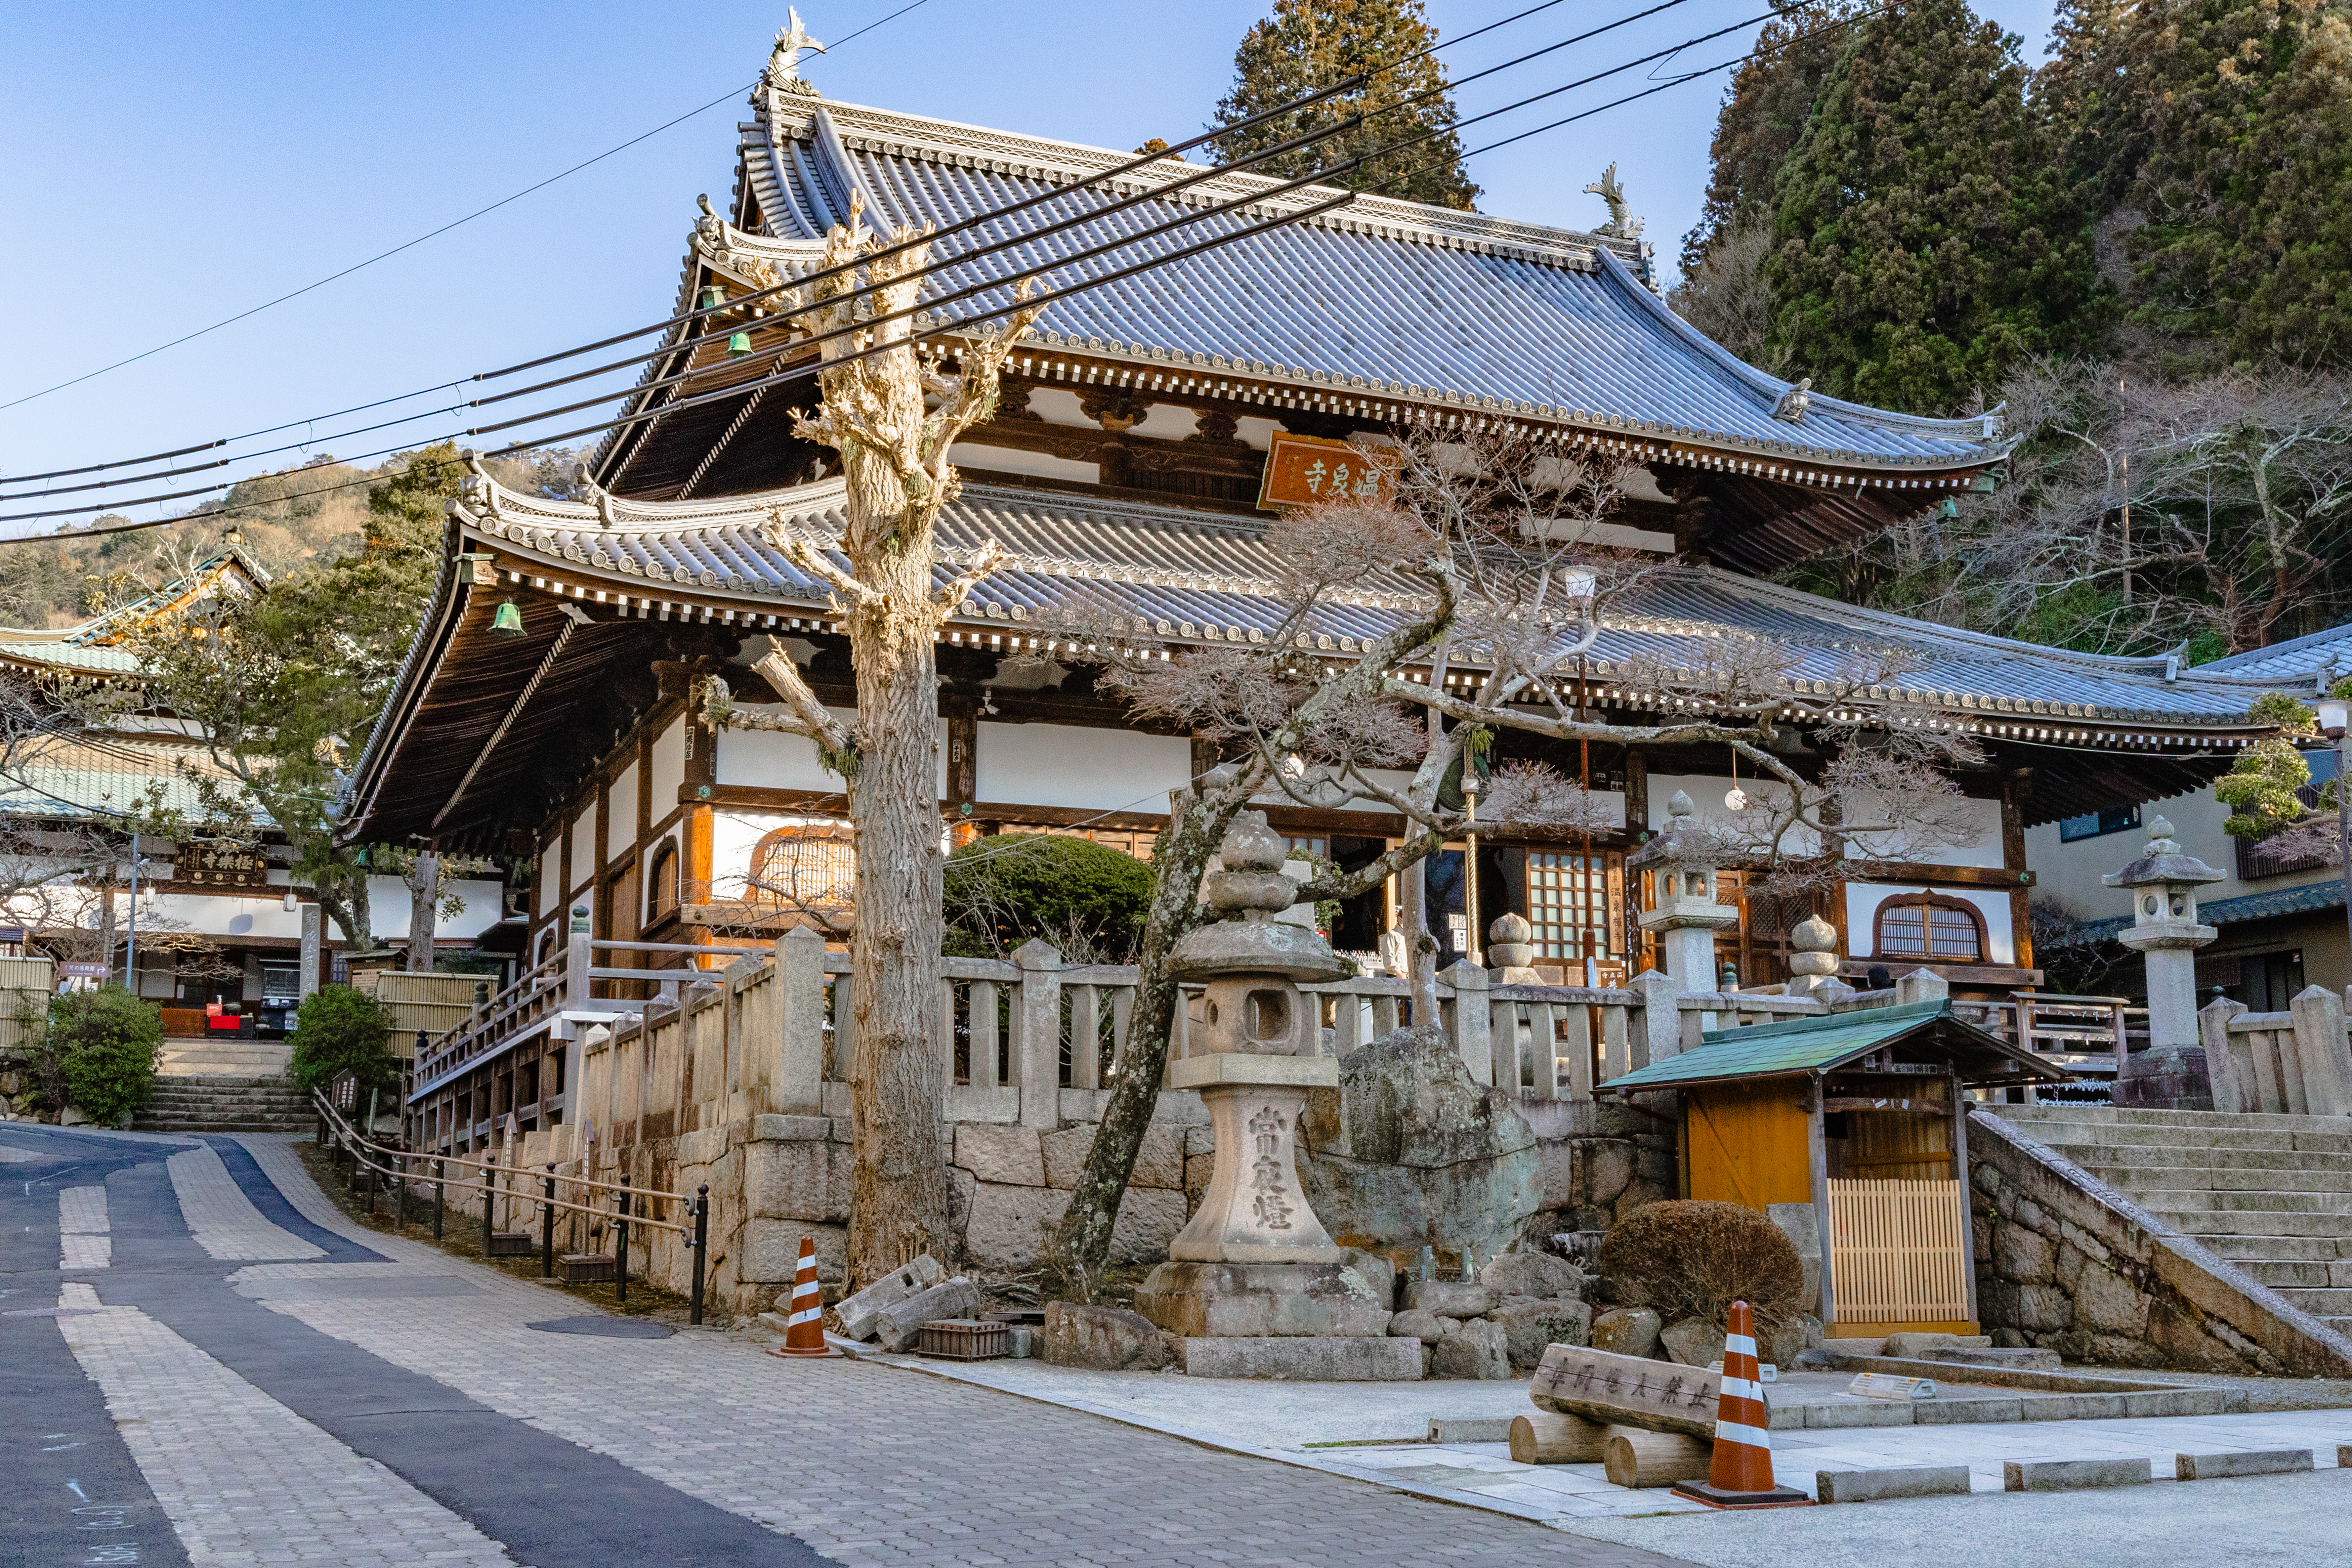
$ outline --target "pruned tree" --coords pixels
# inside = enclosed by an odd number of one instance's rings
[[[785,714],[757,716],[758,726],[807,736],[826,768],[843,778],[856,837],[854,1007],[858,1031],[853,1070],[854,1149],[848,1268],[852,1280],[872,1280],[924,1251],[946,1256],[950,1239],[942,1111],[945,1051],[937,997],[942,938],[941,837],[936,790],[936,628],[1005,557],[992,542],[955,562],[950,581],[935,585],[935,521],[960,485],[948,451],[967,428],[993,416],[1003,361],[1039,312],[1018,289],[997,329],[971,340],[952,361],[917,348],[906,311],[915,301],[929,251],[912,229],[880,237],[863,225],[862,198],[853,198],[851,221],[829,232],[820,267],[839,272],[786,298],[802,331],[847,333],[821,344],[819,409],[795,420],[795,434],[837,450],[846,488],[844,532],[835,541],[803,537],[778,518],[767,537],[798,568],[825,584],[849,639],[857,696],[854,721],[826,710],[786,655],[772,650],[753,666],[785,702]],[[705,687],[705,713],[716,721],[752,722],[717,681]]]

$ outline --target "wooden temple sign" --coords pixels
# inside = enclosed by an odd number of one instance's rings
[[[1721,1374],[1706,1370],[1568,1345],[1549,1345],[1531,1382],[1529,1398],[1538,1408],[1596,1421],[1712,1438],[1716,1429]]]
[[[1349,443],[1277,432],[1273,436],[1265,463],[1258,507],[1263,510],[1308,506],[1334,500],[1383,500],[1393,498],[1401,456],[1391,450],[1360,448]]]
[[[173,859],[173,881],[217,887],[257,888],[268,885],[268,863],[265,854],[256,847],[194,840],[178,846]]]

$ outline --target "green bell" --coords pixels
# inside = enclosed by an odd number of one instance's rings
[[[510,598],[499,605],[489,631],[494,635],[511,637],[523,635],[525,630],[519,608]]]
[[[1955,520],[1959,515],[1956,499],[1945,498],[1938,503],[1938,515],[1945,520]]]
[[[747,354],[752,351],[749,332],[738,331],[730,335],[728,344],[728,353],[731,355]]]

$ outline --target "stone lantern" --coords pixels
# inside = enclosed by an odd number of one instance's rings
[[[1536,954],[1531,922],[1515,912],[1506,912],[1489,925],[1486,952],[1488,978],[1496,984],[1544,984],[1543,977],[1532,967]]]
[[[1828,984],[1840,969],[1835,926],[1816,913],[1797,923],[1790,934],[1792,951],[1786,965],[1790,973],[1786,990],[1790,994],[1813,991]]]
[[[1319,999],[1303,994],[1298,984],[1340,979],[1353,972],[1315,931],[1276,919],[1295,902],[1298,883],[1281,873],[1287,843],[1254,811],[1241,816],[1219,847],[1222,868],[1205,879],[1206,902],[1225,919],[1186,934],[1170,954],[1173,976],[1205,987],[1188,1019],[1188,1052],[1170,1068],[1171,1088],[1198,1090],[1210,1114],[1215,1147],[1213,1173],[1196,1213],[1137,1293],[1138,1310],[1186,1342],[1184,1369],[1197,1375],[1245,1375],[1313,1379],[1419,1377],[1419,1343],[1385,1337],[1391,1307],[1364,1275],[1349,1267],[1309,1205],[1298,1170],[1297,1131],[1309,1090],[1339,1087],[1338,1061],[1322,1053]],[[1387,1348],[1409,1343],[1412,1355]]]
[[[2119,1071],[2113,1094],[2116,1105],[2150,1109],[2211,1110],[2211,1089],[2197,1016],[2194,952],[2217,939],[2218,931],[2198,921],[2197,888],[2221,879],[2224,873],[2185,853],[2172,836],[2173,825],[2160,816],[2148,822],[2150,838],[2141,858],[2102,879],[2106,886],[2128,889],[2135,923],[2116,937],[2123,945],[2143,953],[2148,1001],[2149,1043],[2147,1051],[2130,1057]]]
[[[1667,973],[1680,994],[1692,994],[1715,990],[1718,984],[1714,959],[1713,932],[1738,922],[1738,906],[1717,903],[1717,872],[1713,862],[1719,848],[1712,837],[1694,822],[1695,806],[1686,793],[1677,791],[1668,804],[1668,824],[1659,835],[1626,857],[1627,871],[1649,870],[1656,876],[1654,906],[1638,918],[1643,930],[1659,933]]]

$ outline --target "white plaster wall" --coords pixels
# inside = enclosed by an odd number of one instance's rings
[[[975,794],[982,802],[1040,806],[1165,813],[1167,793],[1187,784],[1191,772],[1191,744],[1186,738],[1150,735],[1129,731],[1053,725],[982,722],[979,723]]]
[[[712,812],[712,898],[721,900],[745,897],[753,850],[765,835],[780,827],[821,821],[829,823],[840,821],[838,817],[785,813],[722,809]]]
[[[717,781],[723,785],[839,792],[845,787],[839,776],[824,770],[819,762],[814,742],[805,737],[761,730],[731,730],[717,737]],[[945,795],[944,723],[941,720],[936,744],[940,794]],[[790,710],[781,704],[740,704],[742,711],[786,717]],[[855,710],[828,710],[838,719],[853,724],[856,717]]]
[[[1756,819],[1733,811],[1725,805],[1725,797],[1734,784],[1728,775],[1684,775],[1653,773],[1648,778],[1648,825],[1653,831],[1662,829],[1669,819],[1668,805],[1677,791],[1687,794],[1693,802],[1695,819],[1702,825],[1727,834],[1754,830]],[[1744,795],[1766,805],[1786,808],[1787,788],[1775,781],[1742,776],[1737,783]],[[1801,826],[1790,834],[1786,847],[1792,854],[1808,855],[1819,852],[1819,837]]]
[[[455,891],[465,900],[465,907],[457,917],[436,919],[436,938],[475,938],[500,918],[499,884],[488,880],[460,879],[444,883],[445,890]],[[372,876],[369,880],[371,927],[377,938],[406,938],[411,910],[411,893],[404,881],[397,877]],[[257,934],[299,935],[299,915],[298,911],[281,915],[291,926],[285,931],[255,930]],[[262,907],[277,911],[281,906],[272,904]],[[328,923],[331,936],[335,934],[331,921]]]
[[[1876,910],[1887,900],[1923,891],[1972,904],[1984,919],[1987,950],[1983,962],[1991,964],[2013,964],[2017,959],[2009,894],[2004,890],[1849,882],[1845,888],[1849,957],[1859,960],[1874,957],[1874,942]]]
[[[1028,402],[1029,410],[1045,423],[1098,431],[1101,426],[1084,413],[1080,395],[1066,388],[1033,386]]]
[[[990,444],[981,440],[953,443],[949,453],[950,462],[957,466],[1092,484],[1100,483],[1100,464],[1017,447]]]
[[[687,721],[682,717],[673,721],[656,740],[653,747],[651,781],[654,820],[658,821],[677,803],[678,793],[685,781],[685,754]]]
[[[1599,825],[1622,828],[1624,823],[1624,797],[1622,792],[1594,791],[1591,796],[1600,813]],[[1392,808],[1384,801],[1368,795],[1345,801],[1318,798],[1317,808],[1392,814]],[[1405,770],[1365,769],[1370,780],[1401,794],[1408,789],[1414,775]],[[1300,802],[1278,789],[1269,789],[1252,798],[1254,805],[1279,808],[1297,805]]]
[[[199,894],[173,893],[141,900],[142,924],[148,923],[151,910],[173,929],[229,938],[251,937],[299,939],[302,916],[299,910],[286,911],[280,900]],[[371,911],[377,913],[383,897],[382,886],[388,883],[399,898],[397,931],[404,935],[407,911],[406,887],[396,878],[370,878]],[[377,929],[384,929],[379,915]],[[329,922],[330,934],[336,929]]]
[[[615,778],[609,794],[610,806],[604,859],[607,860],[625,854],[635,841],[637,817],[639,778],[638,766],[633,763]]]
[[[1198,410],[1173,404],[1155,404],[1150,406],[1146,416],[1133,427],[1132,434],[1156,439],[1181,440],[1197,434],[1199,426]]]
[[[596,852],[595,811],[592,803],[582,810],[571,829],[571,885],[566,893],[574,895],[593,881],[599,861]]]
[[[560,905],[562,889],[558,886],[561,880],[561,835],[549,839],[539,850],[540,875],[539,879],[538,913],[542,916],[552,913]]]
[[[1882,836],[1858,835],[1849,843],[1849,858],[1895,859],[1946,866],[2000,868],[2003,863],[2000,802],[1971,797],[1961,802],[1975,834],[1972,842],[1959,846],[1926,843],[1900,835]],[[1856,824],[1886,820],[1877,798],[1862,794],[1847,807],[1846,819]]]

